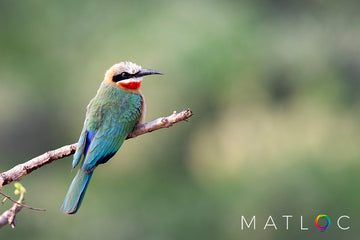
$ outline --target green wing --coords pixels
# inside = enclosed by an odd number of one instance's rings
[[[85,157],[84,162],[81,168],[84,170],[89,171],[98,165],[106,162],[117,152],[128,135],[133,129],[135,125],[138,121],[141,113],[142,97],[137,94],[128,94],[122,98],[120,102],[112,102],[104,104],[100,104],[96,112],[97,119],[101,119],[95,124],[95,128],[91,126],[91,121],[88,122],[89,127],[87,130],[87,138],[84,153]]]

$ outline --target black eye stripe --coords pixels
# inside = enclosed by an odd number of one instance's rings
[[[131,74],[127,72],[123,72],[118,74],[117,74],[113,76],[112,80],[113,82],[117,82],[128,79],[134,76],[136,74]]]

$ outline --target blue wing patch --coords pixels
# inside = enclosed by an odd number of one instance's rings
[[[86,143],[84,151],[85,156],[86,155],[88,151],[88,149],[93,138],[95,134],[95,131],[91,131],[87,130],[86,133],[87,131],[86,138]]]

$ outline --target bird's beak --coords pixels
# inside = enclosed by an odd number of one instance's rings
[[[133,76],[138,77],[140,77],[148,75],[158,74],[163,75],[163,73],[153,70],[149,69],[142,69]]]

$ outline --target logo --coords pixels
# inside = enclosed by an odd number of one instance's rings
[[[296,228],[302,231],[308,231],[310,229],[308,219],[304,220],[304,216],[299,216],[299,219],[298,219],[292,215],[281,215],[281,221],[277,218],[276,222],[272,216],[267,216],[269,218],[260,220],[262,230],[275,230],[282,229],[289,230],[289,228],[296,229]],[[323,231],[327,230],[331,226],[331,221],[329,215],[321,214],[317,216],[316,215],[314,223],[316,229]],[[246,218],[245,216],[241,216],[241,230],[256,230],[257,226],[257,220],[255,215],[250,218]],[[343,215],[336,218],[336,226],[334,223],[334,227],[340,230],[345,231],[350,229],[350,217],[346,215]]]
[[[329,228],[329,227],[331,223],[330,219],[327,215],[321,214],[322,215],[318,215],[315,219],[315,226],[322,231],[324,231]],[[324,218],[327,222],[325,226],[323,227],[322,228],[319,224],[319,220],[320,218]]]

